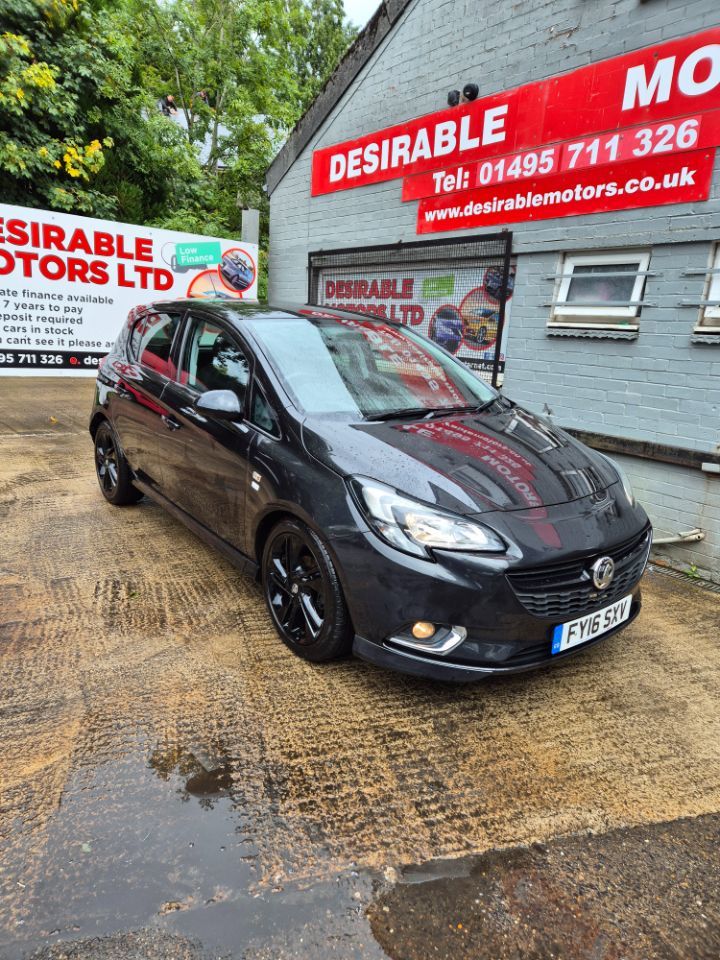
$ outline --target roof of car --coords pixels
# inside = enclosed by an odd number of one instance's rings
[[[385,318],[320,305],[302,304],[288,304],[278,305],[256,302],[246,302],[236,299],[189,298],[158,302],[148,306],[152,309],[168,309],[172,307],[183,310],[191,307],[198,311],[215,314],[232,323],[242,319],[263,320],[270,320],[313,317],[346,317],[354,319],[381,320],[393,323]]]

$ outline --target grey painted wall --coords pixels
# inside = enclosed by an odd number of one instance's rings
[[[720,163],[716,163],[710,202],[512,225],[514,252],[520,254],[509,337],[505,392],[537,412],[548,405],[557,423],[599,432],[672,444],[713,453],[720,442],[720,344],[702,345],[690,342],[698,308],[679,306],[680,299],[700,299],[704,278],[683,276],[685,269],[706,269],[712,243],[720,240]],[[720,24],[718,0],[652,0],[520,0],[501,4],[491,0],[415,0],[273,193],[271,200],[270,297],[277,301],[306,299],[308,250],[415,240],[416,203],[400,202],[401,180],[315,198],[310,197],[311,151],[444,107],[446,91],[474,79],[482,96]],[[638,338],[632,342],[548,337],[548,306],[561,253],[618,247],[649,248],[652,260],[644,298],[654,306],[643,307]],[[719,478],[635,459],[628,466],[653,517],[663,532],[703,525],[707,541],[692,548],[673,548],[670,555],[720,574]]]

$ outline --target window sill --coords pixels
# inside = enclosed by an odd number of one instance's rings
[[[573,337],[595,339],[630,340],[638,339],[639,326],[626,324],[620,325],[596,325],[564,324],[548,323],[546,330],[547,336],[566,337]]]
[[[702,326],[693,328],[691,342],[699,344],[720,345],[720,327],[714,327]]]

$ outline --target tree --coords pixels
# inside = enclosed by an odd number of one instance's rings
[[[214,235],[238,233],[242,205],[268,209],[261,183],[272,156],[334,67],[355,32],[344,24],[343,0],[4,0],[0,21],[0,173],[3,179],[3,200]],[[179,109],[176,117],[163,116],[157,101],[172,92]]]
[[[113,200],[92,190],[92,182],[104,163],[106,151],[112,147],[112,141],[102,129],[100,107],[112,82],[113,63],[107,59],[101,41],[88,30],[88,18],[68,0],[57,0],[52,4],[36,0],[6,0],[2,15],[0,41],[0,164],[6,183],[4,199],[21,204],[107,215],[113,212]]]
[[[288,11],[293,33],[293,56],[303,112],[309,106],[357,35],[357,29],[346,21],[343,0],[292,0]]]

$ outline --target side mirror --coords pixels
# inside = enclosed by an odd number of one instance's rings
[[[194,404],[196,410],[200,413],[219,420],[233,421],[242,420],[243,410],[240,400],[233,391],[225,389],[209,390],[201,395]]]

